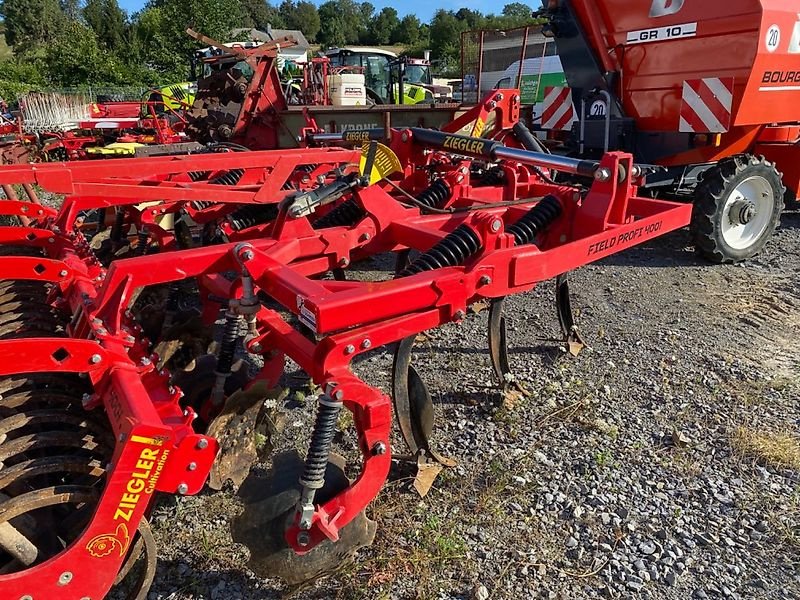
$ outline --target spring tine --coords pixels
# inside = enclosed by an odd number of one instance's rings
[[[395,353],[392,374],[393,395],[392,395],[395,412],[401,434],[412,454],[416,455],[420,448],[414,435],[414,428],[412,423],[411,406],[409,398],[409,389],[408,372],[414,340],[414,337],[407,337],[398,343]]]
[[[504,315],[504,298],[496,298],[491,301],[490,305],[488,321],[488,335],[489,351],[492,364],[496,377],[501,385],[506,383],[511,372],[508,359],[507,336],[507,330]]]
[[[585,345],[575,323],[574,316],[571,305],[569,286],[568,274],[565,273],[558,276],[556,282],[556,306],[559,323],[562,334],[562,338],[566,346],[568,352],[574,356],[578,355]]]

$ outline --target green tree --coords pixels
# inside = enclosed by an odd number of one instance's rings
[[[57,0],[3,0],[0,6],[0,11],[5,27],[5,36],[7,44],[11,46],[16,46],[15,53],[22,53],[35,50],[39,46],[53,42],[64,27],[67,20]]]
[[[287,28],[301,31],[307,39],[315,41],[320,30],[320,17],[317,8],[313,3],[306,1],[301,1],[296,3],[289,0],[285,0],[280,6],[280,12]]]
[[[108,49],[116,50],[121,49],[125,41],[127,25],[125,13],[121,9],[116,0],[87,0],[83,10],[83,16],[86,23],[95,33],[99,42]]]
[[[454,69],[460,59],[461,33],[470,28],[466,19],[460,19],[451,11],[439,10],[435,14],[430,24],[430,44],[434,59],[441,61],[444,71]]]
[[[514,2],[504,6],[502,10],[503,16],[524,22],[532,20],[532,10],[530,6],[519,2]]]
[[[277,28],[281,28],[285,26],[285,19],[282,14],[282,11],[264,0],[241,0],[241,10],[243,16],[239,26],[246,27],[253,27],[265,32],[269,24]]]
[[[366,27],[364,20],[363,8],[366,3],[360,5],[352,0],[330,0],[319,6],[319,15],[321,26],[317,41],[324,46],[340,46],[353,43],[357,43]]]
[[[391,40],[391,44],[403,44],[409,46],[417,44],[420,39],[421,29],[421,24],[418,18],[414,15],[409,14],[403,18],[393,32]]]
[[[390,44],[394,31],[399,27],[400,23],[396,9],[389,7],[385,7],[375,16],[370,24],[369,31],[370,42],[382,45]]]
[[[124,82],[124,69],[113,53],[108,52],[101,48],[96,35],[92,29],[77,21],[69,21],[65,26],[61,35],[45,48],[43,61],[50,84],[59,87],[70,87],[91,84],[118,84]]]

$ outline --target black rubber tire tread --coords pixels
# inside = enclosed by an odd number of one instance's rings
[[[706,171],[703,179],[696,189],[690,228],[696,251],[713,263],[722,264],[731,264],[752,258],[762,250],[780,223],[780,218],[784,208],[784,200],[785,188],[782,182],[782,174],[776,170],[775,166],[761,157],[744,154],[724,159]],[[733,189],[743,180],[754,175],[760,175],[768,181],[773,188],[775,203],[770,223],[760,238],[747,248],[741,250],[730,247],[723,239],[721,225],[722,213],[727,199]]]

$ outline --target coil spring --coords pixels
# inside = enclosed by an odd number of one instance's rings
[[[124,211],[118,208],[116,210],[114,223],[112,226],[110,234],[110,238],[113,243],[120,243],[122,239],[125,216]]]
[[[232,186],[237,184],[241,179],[244,173],[244,169],[231,169],[211,179],[209,183],[220,185]]]
[[[149,247],[149,234],[146,229],[140,229],[137,235],[138,237],[138,242],[136,251],[138,256],[143,256],[147,254]]]
[[[326,396],[319,399],[316,418],[302,476],[299,483],[306,487],[316,489],[322,487],[332,444],[337,428],[338,417],[343,403]]]
[[[341,204],[319,219],[314,222],[313,229],[321,229],[330,227],[345,226],[352,226],[364,216],[364,211],[355,199],[351,198]]]
[[[237,314],[227,311],[225,318],[225,323],[218,356],[216,371],[217,374],[226,375],[230,373],[233,363],[240,326],[240,318]]]
[[[560,216],[562,212],[562,208],[558,199],[551,195],[547,195],[539,202],[526,214],[515,223],[508,228],[506,231],[514,236],[516,245],[522,245],[531,243],[535,240],[536,236]]]
[[[192,208],[199,211],[203,210],[213,205],[215,203],[208,201],[195,201],[191,203]]]
[[[255,205],[245,206],[232,213],[228,218],[228,220],[233,230],[237,232],[255,225],[265,223],[276,218],[278,211],[277,206],[273,204],[267,205]]]
[[[205,179],[210,175],[211,171],[202,171],[200,172],[189,172],[188,175],[193,182]]]
[[[415,261],[400,272],[398,277],[403,277],[444,267],[461,265],[471,256],[477,253],[481,247],[481,241],[477,234],[466,224],[460,226],[429,250],[418,257]]]
[[[441,208],[450,197],[452,191],[444,179],[438,179],[416,197],[417,201],[430,208]]]

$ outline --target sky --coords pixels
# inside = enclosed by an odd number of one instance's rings
[[[513,0],[494,2],[490,0],[406,0],[402,2],[383,0],[370,0],[377,11],[386,6],[392,6],[397,9],[401,17],[409,13],[415,14],[424,22],[428,22],[435,12],[440,9],[455,10],[465,7],[485,13],[493,12],[500,13],[503,5]],[[119,0],[120,6],[130,13],[140,10],[144,4],[146,0]],[[318,5],[326,0],[311,0]],[[280,1],[272,0],[273,6]]]

